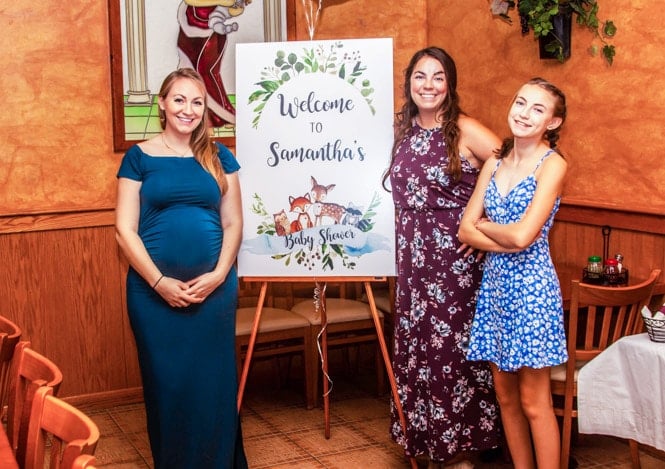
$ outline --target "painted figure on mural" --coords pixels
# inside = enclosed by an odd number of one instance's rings
[[[178,11],[178,21],[180,28],[177,43],[179,59],[179,68],[192,68],[199,72],[203,78],[207,89],[210,118],[213,127],[220,127],[235,124],[235,109],[229,98],[224,85],[221,73],[221,68],[228,40],[228,35],[238,31],[239,27],[237,22],[232,20],[244,12],[245,8],[252,0],[184,0],[180,5]]]

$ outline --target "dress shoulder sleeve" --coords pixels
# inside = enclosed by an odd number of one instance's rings
[[[215,142],[217,146],[218,150],[218,154],[223,169],[225,173],[232,173],[236,172],[241,168],[237,160],[231,151],[225,146],[219,142]]]
[[[142,152],[138,146],[139,145],[134,145],[129,148],[123,157],[117,175],[118,179],[122,177],[138,181],[142,181],[143,177]]]

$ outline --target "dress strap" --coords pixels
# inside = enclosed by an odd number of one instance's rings
[[[544,160],[550,155],[556,151],[553,149],[549,149],[541,158],[534,169],[533,173],[534,172],[538,169]]]
[[[504,159],[499,158],[496,163],[491,176],[493,178],[500,165],[503,160]]]

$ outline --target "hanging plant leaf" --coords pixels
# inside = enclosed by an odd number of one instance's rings
[[[601,21],[598,17],[598,0],[518,0],[516,3],[512,1],[492,0],[490,8],[493,14],[501,19],[512,23],[509,11],[516,8],[519,15],[522,34],[526,35],[531,29],[536,39],[547,37],[548,41],[540,47],[542,58],[557,58],[560,62],[566,59],[569,50],[567,46],[563,46],[563,51],[555,44],[556,40],[561,47],[562,41],[556,38],[550,39],[553,29],[553,18],[559,14],[568,12],[575,16],[575,23],[588,29],[603,43],[602,54],[607,63],[611,66],[616,52],[614,46],[608,43],[607,39],[613,38],[618,30],[612,20]],[[598,48],[591,47],[592,55],[597,55]],[[549,54],[542,57],[543,53]]]
[[[615,56],[615,46],[607,44],[603,46],[602,52],[604,57],[609,64],[612,65],[614,56]]]
[[[603,34],[608,37],[613,37],[616,33],[617,29],[613,21],[609,20],[607,21],[606,21],[604,26],[603,29]]]

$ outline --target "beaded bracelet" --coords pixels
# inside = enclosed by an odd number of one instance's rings
[[[159,283],[164,277],[164,275],[161,275],[157,281],[156,281],[152,287],[153,291]]]

